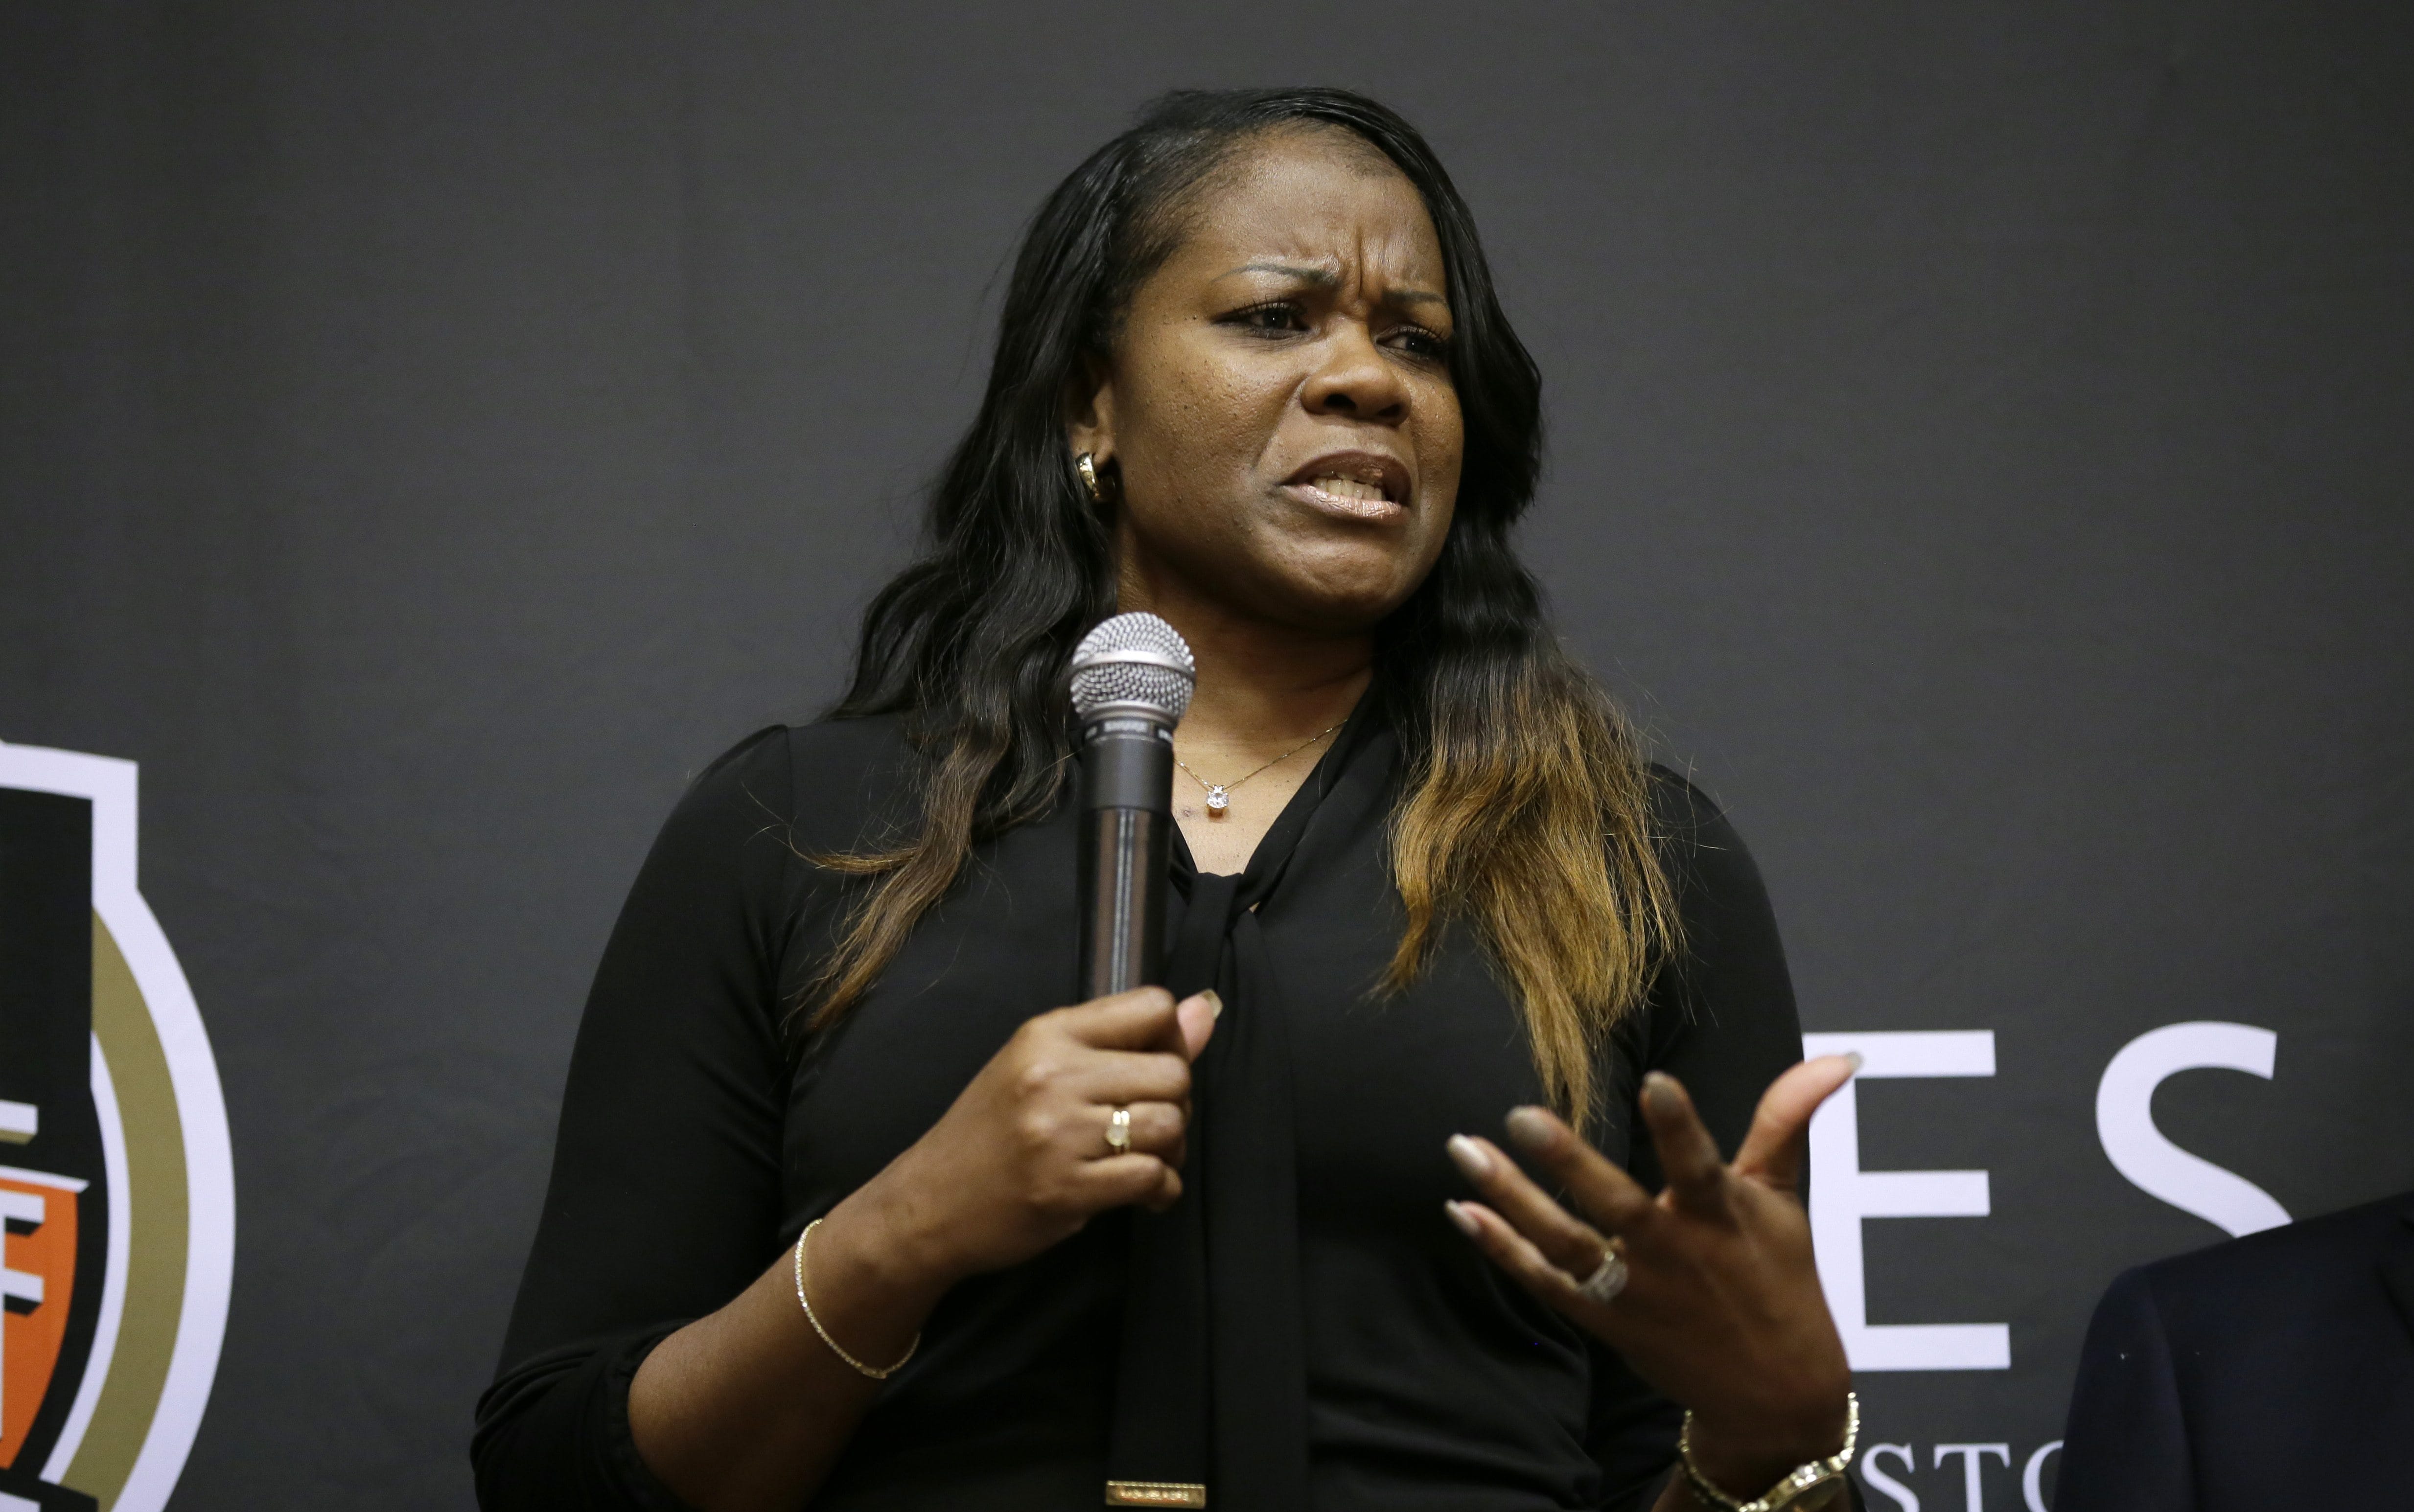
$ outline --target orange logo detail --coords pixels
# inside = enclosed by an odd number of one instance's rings
[[[0,1168],[0,1220],[5,1220],[5,1237],[0,1242],[0,1466],[12,1466],[56,1371],[72,1297],[77,1254],[78,1203],[83,1181],[11,1168]]]

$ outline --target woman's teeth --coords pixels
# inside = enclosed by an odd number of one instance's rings
[[[1380,502],[1387,497],[1380,485],[1336,475],[1328,475],[1314,480],[1311,486],[1341,499],[1363,502]]]

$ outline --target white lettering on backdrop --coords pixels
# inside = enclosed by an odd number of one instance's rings
[[[1934,1446],[1935,1465],[1941,1468],[1949,1455],[1960,1455],[1963,1460],[1964,1503],[1967,1512],[1983,1512],[1982,1457],[1991,1455],[2007,1466],[2011,1461],[2010,1445],[2006,1443],[1990,1444],[1939,1444]]]
[[[1921,1512],[1921,1501],[1915,1492],[1884,1469],[1880,1460],[1890,1455],[1900,1460],[1906,1475],[1916,1471],[1916,1454],[1915,1445],[1900,1444],[1876,1444],[1870,1446],[1862,1460],[1863,1478],[1870,1488],[1891,1499],[1900,1512]]]
[[[2184,1070],[2218,1068],[2245,1072],[2268,1080],[2275,1074],[2276,1034],[2271,1030],[2235,1023],[2188,1021],[2157,1029],[2130,1041],[2108,1064],[2099,1082],[2094,1110],[2099,1140],[2108,1159],[2127,1180],[2150,1194],[2239,1237],[2287,1224],[2291,1219],[2278,1202],[2250,1181],[2175,1146],[2153,1123],[2151,1104],[2155,1090],[2167,1077]]]
[[[1807,1032],[1805,1057],[1858,1052],[1863,1068],[1813,1116],[1809,1139],[1812,1178],[1810,1218],[1822,1283],[1855,1371],[2000,1370],[2010,1368],[2009,1326],[2002,1324],[1870,1324],[1861,1223],[1873,1218],[1988,1217],[1991,1209],[1988,1171],[1866,1171],[1860,1164],[1856,1083],[1870,1078],[1994,1075],[1993,1030]],[[2138,1189],[2238,1237],[2287,1223],[2290,1217],[2277,1201],[2247,1179],[2175,1146],[2152,1121],[2152,1099],[2162,1081],[2185,1069],[2230,1069],[2271,1079],[2277,1060],[2274,1031],[2232,1022],[2187,1022],[2156,1029],[2136,1038],[2115,1054],[2100,1077],[2094,1111],[2099,1142],[2114,1168]]]
[[[2009,1327],[2004,1323],[1884,1325],[1869,1323],[1861,1225],[1866,1218],[1985,1217],[1991,1211],[1987,1171],[1865,1171],[1860,1167],[1856,1089],[1858,1080],[1887,1077],[1993,1076],[1995,1070],[1994,1037],[1991,1030],[1810,1033],[1804,1036],[1806,1057],[1858,1052],[1864,1059],[1859,1075],[1830,1098],[1811,1121],[1809,1140],[1812,1169],[1810,1218],[1822,1283],[1855,1371],[2003,1370],[2010,1367]]]
[[[1895,1512],[1924,1512],[1921,1495],[1908,1483],[1919,1469],[1917,1445],[1910,1444],[1874,1444],[1868,1446],[1859,1464],[1867,1487],[1894,1505]],[[1987,1461],[1989,1458],[2002,1462],[2007,1472],[2012,1461],[2011,1445],[2001,1444],[1939,1444],[1934,1446],[1934,1468],[1941,1478],[1947,1459],[1960,1457],[1961,1512],[1984,1512]],[[2027,1512],[2049,1512],[2042,1483],[2045,1466],[2064,1444],[2058,1439],[2045,1443],[2027,1455],[2019,1475],[2021,1501]],[[1900,1463],[1900,1472],[1890,1472],[1883,1462],[1889,1458]],[[1940,1502],[1936,1512],[1945,1512],[1945,1493],[1930,1490]]]
[[[2042,1445],[2028,1457],[2022,1472],[2022,1488],[2024,1502],[2029,1512],[2049,1512],[2042,1487],[2043,1471],[2049,1459],[2062,1448],[2064,1441],[2057,1439]]]

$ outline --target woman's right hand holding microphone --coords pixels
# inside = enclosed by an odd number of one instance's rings
[[[1222,1004],[1212,990],[1177,1002],[1162,987],[1147,987],[1039,1015],[1022,1024],[925,1135],[832,1211],[811,1247],[814,1311],[851,1353],[859,1353],[845,1293],[858,1276],[906,1307],[871,1305],[872,1312],[921,1314],[961,1280],[1028,1260],[1075,1234],[1099,1212],[1132,1204],[1161,1210],[1178,1198],[1190,1109],[1191,1064],[1207,1042]],[[864,1338],[865,1359],[894,1359],[911,1339]]]
[[[756,1512],[798,1505],[833,1463],[881,1381],[912,1354],[923,1322],[950,1288],[968,1277],[1024,1262],[1076,1233],[1095,1214],[1132,1203],[1160,1208],[1176,1200],[1190,1111],[1191,1063],[1207,1042],[1221,1003],[1209,992],[1177,1002],[1154,986],[1039,1015],[1021,1025],[926,1134],[841,1203],[730,1304],[670,1335],[645,1358],[629,1391],[630,1426],[645,1462],[689,1504],[708,1512]]]

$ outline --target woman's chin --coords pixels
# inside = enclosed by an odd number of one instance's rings
[[[1125,599],[1134,587],[1183,586],[1177,595],[1146,595],[1159,604],[1196,597],[1228,615],[1297,631],[1327,636],[1363,634],[1376,627],[1412,593],[1430,567],[1418,542],[1394,531],[1353,532],[1259,529],[1213,541],[1179,541],[1167,547],[1127,536],[1124,541]]]
[[[1368,633],[1404,601],[1413,586],[1412,578],[1394,570],[1377,573],[1322,573],[1285,584],[1282,620],[1298,628],[1322,634],[1345,635]]]

